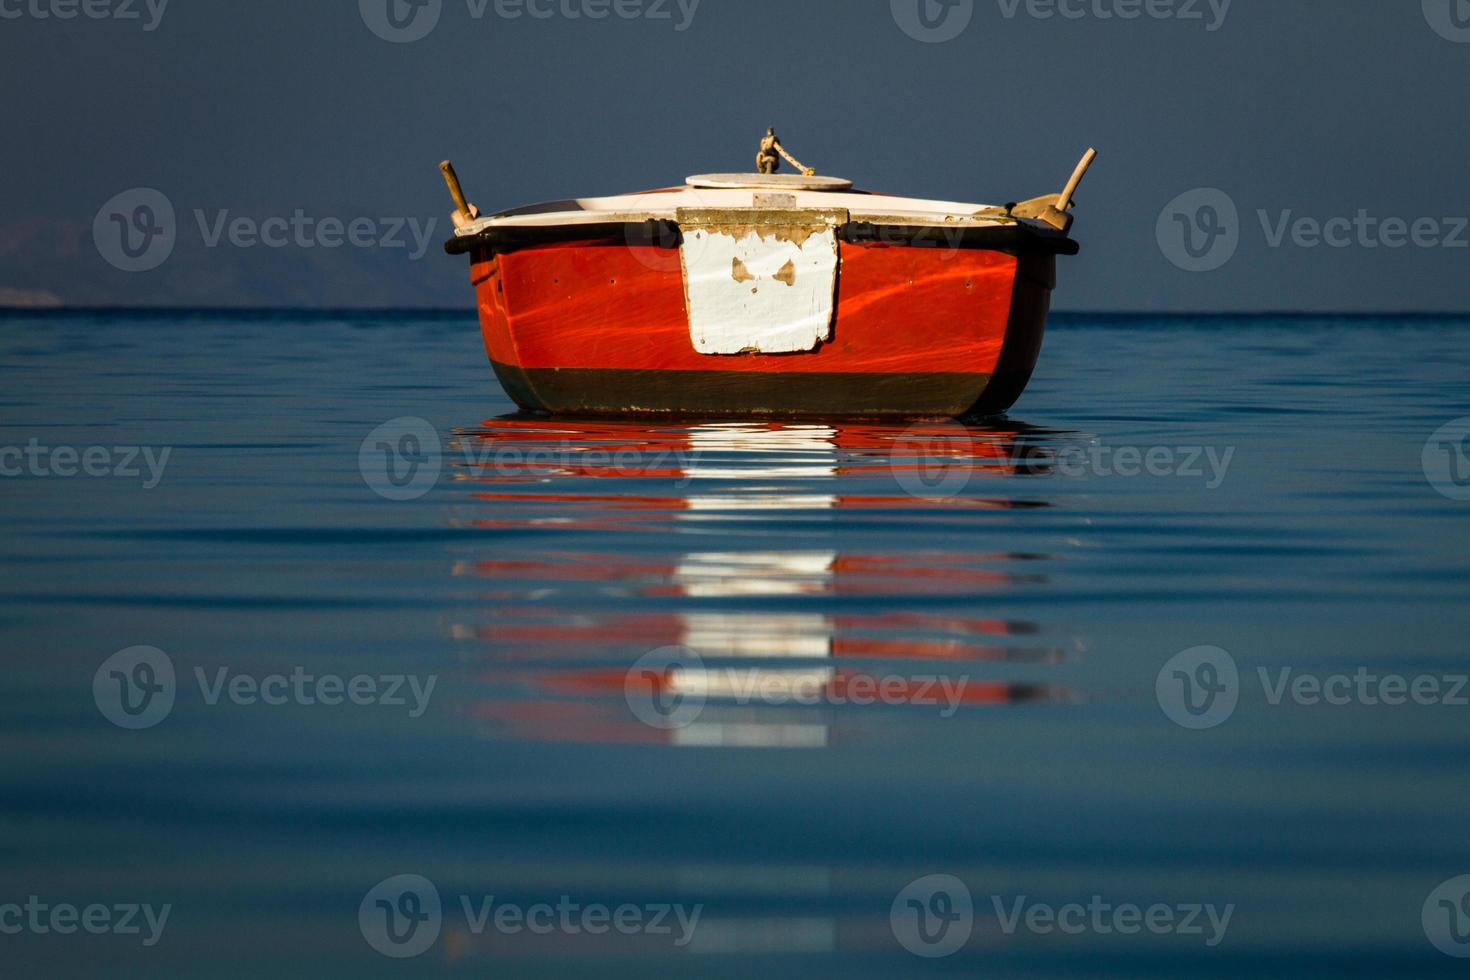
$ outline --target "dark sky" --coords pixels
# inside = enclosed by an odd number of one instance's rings
[[[549,198],[630,191],[679,182],[687,173],[751,168],[758,136],[772,122],[803,161],[869,188],[915,196],[998,203],[1056,191],[1088,144],[1103,153],[1081,194],[1076,230],[1084,254],[1064,262],[1055,306],[1072,310],[1470,310],[1470,110],[1470,0],[1234,0],[1089,0],[959,0],[949,21],[935,0],[700,0],[624,0],[440,0],[434,27],[421,40],[392,44],[373,33],[389,0],[168,0],[160,18],[145,0],[0,0],[0,76],[7,92],[0,172],[0,297],[51,295],[71,304],[470,306],[463,260],[441,254],[449,203],[434,165],[454,158],[472,198],[488,210]],[[176,211],[175,248],[158,268],[128,273],[103,260],[92,225],[105,201],[134,187],[157,189]],[[204,234],[221,219],[291,217],[298,208],[310,219],[370,219],[359,238],[379,242],[399,223],[437,221],[425,255],[403,230],[404,247],[236,245]],[[954,39],[927,43],[905,32],[917,2],[950,31],[970,19]],[[1328,246],[1291,221],[1337,221]],[[410,27],[423,30],[436,12],[431,4]],[[606,19],[565,15],[603,8]],[[1197,259],[1182,247],[1189,226]],[[1177,197],[1203,187],[1222,195]]]

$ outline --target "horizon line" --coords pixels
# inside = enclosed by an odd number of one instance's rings
[[[127,305],[0,306],[0,316],[89,314],[154,315],[206,315],[235,316],[293,315],[320,318],[352,316],[415,315],[447,318],[460,316],[476,317],[476,308],[391,306],[383,307],[240,306]],[[1470,310],[1290,310],[1270,309],[1248,310],[1079,310],[1051,310],[1048,317],[1124,317],[1131,318],[1170,317],[1211,319],[1276,317],[1281,318],[1322,318],[1363,319],[1370,318],[1455,319],[1470,318]]]

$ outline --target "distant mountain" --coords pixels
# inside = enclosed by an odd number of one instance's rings
[[[126,306],[356,308],[469,308],[473,306],[465,259],[445,256],[441,244],[448,235],[448,219],[417,218],[395,230],[392,222],[375,222],[371,233],[358,236],[360,241],[391,241],[402,245],[310,244],[303,247],[293,240],[281,247],[232,244],[227,233],[214,237],[219,214],[204,215],[204,231],[193,211],[179,212],[174,246],[160,265],[147,271],[126,272],[102,258],[90,219],[29,217],[0,224],[0,306]]]

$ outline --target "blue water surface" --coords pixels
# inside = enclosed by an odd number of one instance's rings
[[[1462,975],[1470,943],[1470,903],[1452,879],[1470,873],[1470,689],[1454,691],[1470,661],[1470,457],[1453,422],[1470,415],[1470,321],[1426,318],[1055,317],[1034,383],[1006,420],[885,425],[558,421],[517,416],[491,375],[472,315],[63,313],[0,318],[0,569],[6,671],[0,672],[0,903],[170,907],[162,930],[68,932],[0,910],[5,977],[570,976],[1408,977]],[[1436,697],[1382,704],[1390,679],[1438,685]],[[1117,909],[1156,907],[1174,926],[1128,930]],[[1347,676],[1346,703],[1311,702],[1310,684]],[[534,930],[515,917],[541,906],[566,909]],[[623,931],[582,913],[628,906]]]

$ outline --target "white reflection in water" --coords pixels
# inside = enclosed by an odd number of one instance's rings
[[[694,597],[817,594],[830,590],[837,552],[691,553],[680,564],[674,578],[684,593]],[[707,657],[730,656],[830,660],[835,626],[829,616],[814,614],[725,614],[714,612],[681,614],[683,645]],[[710,703],[790,705],[800,697],[827,688],[837,673],[829,666],[784,667],[725,667],[673,671],[668,680],[672,692],[695,695]],[[731,723],[701,720],[675,733],[675,745],[707,747],[823,747],[829,740],[827,724]]]
[[[686,511],[693,512],[728,511],[794,511],[832,509],[838,507],[838,497],[834,495],[815,494],[765,493],[747,491],[721,495],[692,495],[686,498]],[[677,514],[674,519],[685,518],[686,514]]]
[[[699,722],[673,732],[672,744],[677,747],[772,748],[822,748],[828,744],[829,730],[825,724],[784,724]]]
[[[761,424],[729,423],[700,426],[689,430],[690,454],[681,471],[685,480],[835,480],[839,474],[836,447],[837,429],[818,425],[792,425],[775,428]],[[737,492],[715,495],[690,494],[686,499],[686,511],[693,513],[716,511],[800,511],[834,509],[839,505],[837,495],[792,493],[787,490],[764,491],[757,487],[746,487]]]
[[[836,623],[827,615],[813,614],[687,613],[680,616],[683,623],[682,645],[708,656],[770,657],[782,656],[823,658],[831,655]]]
[[[718,597],[819,594],[830,590],[838,554],[835,550],[807,552],[747,552],[741,553],[697,552],[687,554],[674,571],[673,580],[683,594],[693,597]]]
[[[834,478],[838,475],[835,450],[836,429],[819,425],[787,425],[777,428],[757,423],[726,423],[694,427],[689,430],[690,461],[683,469],[687,479]],[[768,460],[752,460],[750,456],[771,456]]]

